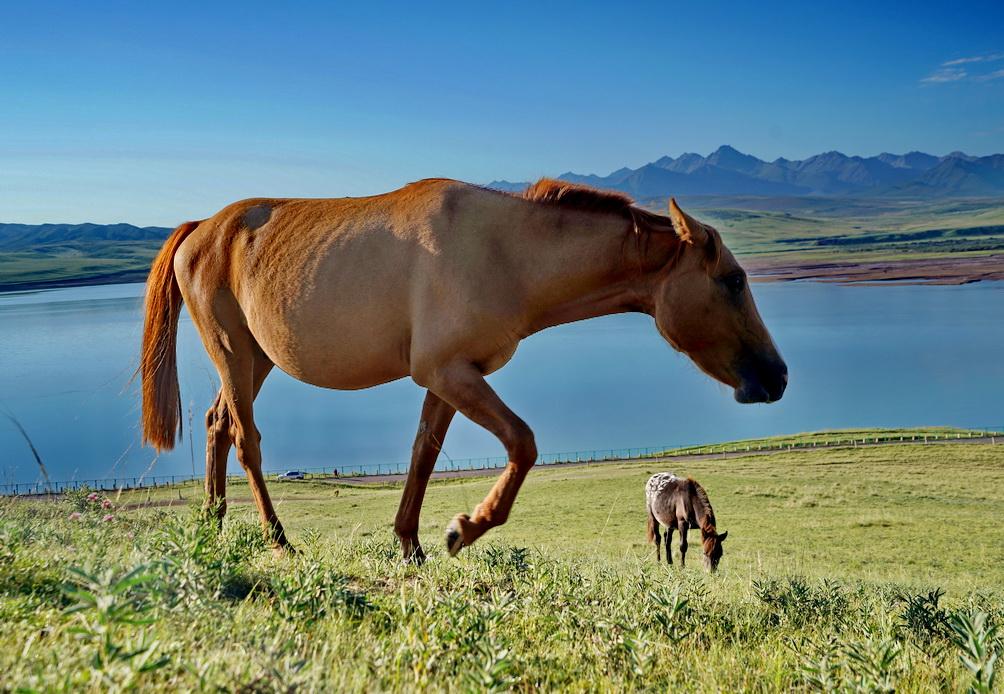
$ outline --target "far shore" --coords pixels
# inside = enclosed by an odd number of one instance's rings
[[[19,282],[10,283],[0,281],[0,293],[5,293],[31,291],[87,286],[138,283],[144,283],[148,274],[146,270],[137,270],[78,277],[70,277],[61,279]]]
[[[740,260],[755,282],[770,282],[802,280],[844,284],[877,285],[884,283],[923,285],[960,285],[983,281],[1004,281],[1004,254],[967,256],[933,256],[907,259],[856,261],[845,258],[810,260],[790,260],[784,256],[741,257]],[[59,279],[8,283],[0,282],[0,293],[16,292],[98,285],[138,283],[146,282],[146,271],[135,270],[115,273]]]
[[[950,255],[891,260],[857,261],[846,259],[821,260],[791,262],[782,256],[768,256],[761,258],[740,258],[741,262],[756,281],[784,281],[805,280],[844,284],[878,284],[887,283],[925,285],[960,285],[983,281],[1004,280],[1004,253],[991,255],[955,256]]]

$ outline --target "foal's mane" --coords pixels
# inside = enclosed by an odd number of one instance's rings
[[[530,201],[586,211],[605,212],[630,216],[632,212],[633,199],[624,193],[599,189],[549,178],[541,178],[525,190],[519,197]]]
[[[699,516],[699,521],[701,525],[702,534],[715,533],[716,523],[714,512],[709,499],[704,489],[696,480],[688,477],[688,481],[691,491],[691,496],[695,504],[700,507]]]

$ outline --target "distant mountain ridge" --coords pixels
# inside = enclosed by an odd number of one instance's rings
[[[664,156],[635,169],[623,167],[605,176],[579,174],[569,171],[557,176],[562,180],[622,191],[641,201],[677,195],[748,196],[777,197],[839,196],[925,198],[983,197],[1004,197],[1004,154],[975,157],[958,151],[939,157],[917,151],[900,154],[883,153],[872,157],[848,156],[835,150],[800,160],[777,159],[768,162],[724,144],[706,157],[695,153],[685,153],[676,158]],[[48,253],[85,251],[91,243],[159,245],[172,231],[165,227],[140,227],[129,224],[26,224],[0,223],[0,252],[15,252],[46,247]],[[492,181],[487,187],[517,193],[527,187],[527,182]]]
[[[686,153],[677,158],[664,156],[636,169],[624,167],[605,176],[576,174],[570,171],[557,176],[562,180],[622,191],[640,200],[673,195],[831,196],[986,197],[1004,196],[1004,153],[975,158],[958,151],[940,157],[917,151],[900,154],[883,153],[872,157],[849,156],[832,150],[801,160],[776,159],[768,162],[724,144],[706,157],[693,153]],[[514,192],[529,185],[524,182],[492,181],[487,187]]]
[[[36,225],[5,223],[0,223],[0,251],[17,251],[32,248],[40,245],[67,244],[71,245],[80,242],[106,241],[117,242],[140,242],[163,241],[170,233],[172,229],[160,227],[138,227],[127,223],[111,224],[96,224],[92,223],[72,224],[44,224]]]

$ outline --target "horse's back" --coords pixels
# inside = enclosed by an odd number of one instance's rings
[[[432,178],[389,193],[365,198],[304,199],[251,199],[232,204],[201,224],[186,242],[175,263],[215,275],[190,284],[225,288],[232,292],[246,319],[246,324],[264,351],[280,368],[299,379],[320,386],[344,389],[364,388],[409,375],[416,316],[439,335],[457,327],[428,314],[435,312],[456,314],[464,306],[463,289],[475,286],[490,260],[486,250],[492,245],[476,237],[485,224],[478,217],[491,217],[491,205],[503,196],[455,181]]]
[[[663,492],[668,489],[675,486],[681,479],[675,473],[669,472],[662,472],[654,474],[650,477],[646,484],[646,496],[653,496]]]

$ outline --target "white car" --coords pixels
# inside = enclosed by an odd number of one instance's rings
[[[287,472],[278,474],[276,479],[281,481],[282,480],[301,480],[305,479],[305,473],[301,471],[287,471]]]

